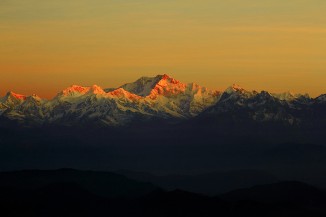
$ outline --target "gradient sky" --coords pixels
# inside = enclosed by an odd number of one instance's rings
[[[53,1],[37,0],[0,0],[0,94],[4,95],[8,90],[28,94],[36,93],[42,97],[52,97],[60,90],[72,84],[87,85],[97,84],[103,87],[115,87],[143,76],[152,76],[165,73],[183,82],[195,81],[201,85],[216,89],[222,90],[233,83],[237,83],[247,89],[266,90],[274,92],[282,92],[287,91],[308,93],[314,96],[326,92],[326,0],[142,0],[57,0]]]

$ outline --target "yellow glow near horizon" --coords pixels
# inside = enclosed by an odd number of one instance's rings
[[[98,84],[103,87],[117,87],[124,83],[133,81],[141,76],[152,76],[165,73],[183,82],[195,82],[207,87],[222,90],[233,83],[238,83],[245,88],[275,92],[289,91],[307,93],[315,96],[326,92],[326,15],[326,2],[322,0],[232,0],[228,1],[210,0],[193,1],[179,0],[152,1],[148,0],[61,0],[53,1],[31,0],[2,0],[0,6],[0,95],[10,90],[27,94],[36,93],[43,97],[52,97],[60,90],[74,83],[82,85]]]

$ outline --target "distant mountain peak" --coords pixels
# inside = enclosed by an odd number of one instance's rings
[[[239,85],[235,83],[235,84],[232,85],[232,88],[236,90],[242,90],[243,88]]]
[[[315,99],[319,102],[321,102],[325,103],[326,101],[326,94],[323,94],[319,96]]]
[[[0,114],[5,110],[9,108],[15,108],[15,107],[20,105],[21,104],[25,101],[26,101],[27,97],[25,95],[14,93],[13,91],[9,91],[3,98],[0,98]]]
[[[30,100],[28,99],[32,100],[41,101],[42,100],[41,97],[37,96],[39,95],[33,94],[32,95],[27,97],[26,100]]]
[[[164,75],[158,75],[158,77],[162,77],[160,78],[164,80],[171,79],[172,78],[173,80],[173,78],[166,74],[162,74]]]
[[[118,88],[118,89],[113,90],[107,93],[107,95],[114,97],[123,98],[131,99],[132,100],[136,100],[141,98],[142,97],[129,92],[122,88]]]
[[[230,94],[236,92],[243,92],[244,90],[241,86],[237,84],[234,84],[232,85],[225,90],[226,93]]]
[[[98,95],[105,94],[105,92],[101,87],[97,85],[92,85],[94,86],[89,87],[88,93],[92,93],[97,95],[100,94]]]
[[[294,99],[295,97],[293,93],[289,91],[281,93],[273,94],[273,96],[281,100],[289,101]]]
[[[311,98],[308,93],[304,94],[295,94],[289,91],[281,93],[274,93],[271,95],[280,100],[287,101],[293,101],[300,98],[303,99],[301,98],[311,99]]]
[[[97,85],[93,85],[89,87],[87,87],[76,85],[71,85],[71,86],[65,89],[58,94],[57,97],[76,97],[81,96],[87,94],[91,94],[100,95],[105,94],[105,92],[101,87]]]
[[[166,74],[162,74],[164,75],[158,75],[154,77],[142,77],[140,78],[134,82],[125,84],[120,87],[122,88],[129,92],[143,97],[147,97],[152,98],[150,97],[155,97],[158,95],[163,94],[164,90],[163,92],[164,87],[180,84],[182,83]],[[184,83],[183,85],[180,86],[184,86]]]
[[[21,100],[21,101],[26,100],[27,97],[24,95],[16,93],[12,91],[10,91],[5,95],[8,97],[12,97],[16,99]]]
[[[158,76],[154,77],[142,77],[131,83],[127,83],[121,86],[120,88],[122,88],[127,91],[140,96],[145,97],[149,95],[152,89],[162,78],[161,76]]]
[[[89,88],[87,87],[76,85],[71,85],[71,86],[65,89],[61,92],[60,91],[59,95],[64,96],[71,96],[80,95],[84,94],[89,91]]]

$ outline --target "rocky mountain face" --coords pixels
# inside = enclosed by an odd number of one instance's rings
[[[320,97],[314,99],[306,95],[294,95],[290,93],[274,94],[265,91],[257,92],[255,91],[249,92],[238,86],[234,85],[224,92],[217,103],[202,113],[201,116],[216,116],[220,115],[238,120],[249,120],[259,122],[267,122],[282,123],[286,125],[292,125],[299,126],[308,119],[312,120],[316,118],[325,118],[325,115],[318,112],[318,108],[322,109],[325,104],[326,100],[320,100]]]
[[[233,85],[222,92],[215,90],[210,90],[195,83],[185,84],[166,75],[159,75],[155,77],[143,77],[132,83],[125,84],[118,88],[103,89],[96,85],[85,87],[74,85],[60,92],[51,100],[42,99],[36,95],[26,96],[10,92],[0,100],[0,116],[2,120],[17,122],[26,125],[62,125],[69,126],[90,123],[102,126],[122,126],[135,122],[160,119],[178,121],[196,118],[206,118],[214,121],[220,118],[227,118],[232,121],[247,122],[245,121],[258,122],[279,123],[291,126],[299,126],[306,123],[313,124],[317,121],[320,125],[326,122],[326,96],[322,95],[314,99],[306,95],[294,95],[290,93],[272,94],[265,91],[258,92],[245,90],[237,85]]]

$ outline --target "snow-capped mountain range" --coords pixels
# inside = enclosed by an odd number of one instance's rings
[[[291,125],[301,123],[304,110],[313,114],[315,110],[324,110],[326,103],[326,96],[322,95],[314,99],[306,95],[294,95],[290,93],[272,94],[265,91],[258,92],[254,91],[248,91],[235,84],[224,91],[210,90],[195,83],[185,84],[166,75],[159,75],[155,77],[143,77],[132,83],[125,84],[118,88],[111,88],[103,89],[96,85],[85,87],[74,85],[60,92],[51,100],[42,99],[36,95],[26,96],[10,92],[0,99],[0,117],[4,120],[14,121],[27,125],[41,125],[48,124],[73,125],[89,123],[93,123],[105,126],[121,126],[139,120],[143,121],[156,119],[175,120],[182,120],[205,116],[217,116],[222,114],[229,115],[233,112],[245,112],[248,117],[254,121],[260,122],[267,121],[280,121]]]

